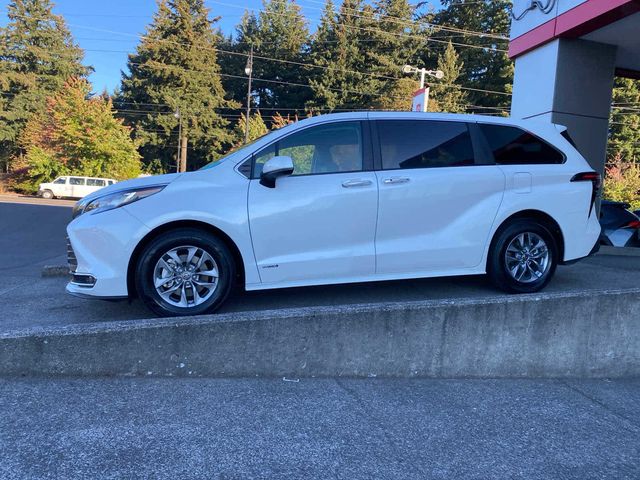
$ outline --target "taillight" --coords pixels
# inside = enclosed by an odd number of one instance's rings
[[[592,182],[592,191],[590,207],[589,212],[590,217],[596,198],[598,194],[602,184],[602,179],[600,174],[596,172],[592,171],[590,172],[582,172],[575,175],[571,178],[571,182],[588,181]]]
[[[625,225],[625,228],[640,229],[640,220],[633,220],[631,221]]]

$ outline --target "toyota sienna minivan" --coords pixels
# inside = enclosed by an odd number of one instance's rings
[[[236,286],[249,290],[384,280],[479,274],[486,274],[497,287],[508,292],[536,292],[549,283],[558,264],[570,263],[591,254],[601,232],[594,206],[601,178],[574,148],[563,126],[526,120],[466,115],[384,112],[363,112],[316,116],[274,131],[198,171],[134,179],[109,186],[78,201],[68,228],[68,252],[72,279],[66,288],[70,294],[94,298],[141,298],[154,313],[167,316],[200,314],[216,310]]]

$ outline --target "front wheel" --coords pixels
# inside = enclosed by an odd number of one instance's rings
[[[235,266],[233,258],[227,246],[217,237],[207,232],[196,229],[181,229],[168,232],[153,240],[143,251],[138,261],[135,280],[137,292],[147,306],[155,313],[162,316],[183,316],[210,313],[220,307],[230,293],[235,275]]]
[[[53,199],[54,197],[53,192],[49,190],[44,190],[42,193],[42,198],[45,199]]]
[[[549,283],[556,269],[559,254],[557,244],[553,236],[545,226],[534,220],[519,220],[512,223],[498,233],[491,245],[487,268],[487,272],[492,281],[498,288],[511,293],[531,293],[539,291]]]

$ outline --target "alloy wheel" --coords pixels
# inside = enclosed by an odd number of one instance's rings
[[[213,294],[218,286],[219,272],[218,266],[212,255],[203,248],[190,245],[186,245],[173,248],[161,255],[156,264],[153,271],[153,280],[155,289],[159,296],[173,306],[187,308],[199,305],[208,300]]]
[[[543,277],[548,270],[550,265],[550,251],[544,239],[538,234],[531,232],[524,232],[515,236],[509,243],[505,252],[505,266],[511,277],[517,281],[523,283],[531,283],[536,281]]]

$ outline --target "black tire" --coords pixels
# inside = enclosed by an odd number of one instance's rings
[[[170,231],[161,235],[150,242],[140,254],[135,271],[135,284],[138,295],[144,302],[149,309],[159,316],[185,316],[212,313],[222,305],[231,292],[236,276],[236,266],[232,255],[225,243],[213,234],[196,228],[185,228]],[[186,245],[197,247],[204,250],[215,260],[219,274],[216,287],[210,297],[200,304],[183,307],[174,305],[165,300],[156,290],[154,283],[154,272],[156,265],[162,256],[172,249]]]
[[[559,259],[559,249],[555,238],[545,225],[534,219],[517,219],[507,225],[501,227],[494,237],[490,248],[487,266],[487,274],[496,287],[509,293],[534,293],[544,288],[554,275]],[[518,281],[509,271],[507,267],[506,251],[512,241],[524,233],[532,233],[541,238],[546,244],[549,254],[549,258],[541,276],[532,280],[533,275],[528,274],[528,281]]]
[[[44,190],[42,194],[42,198],[45,199],[51,199],[55,198],[52,191],[48,190]]]

